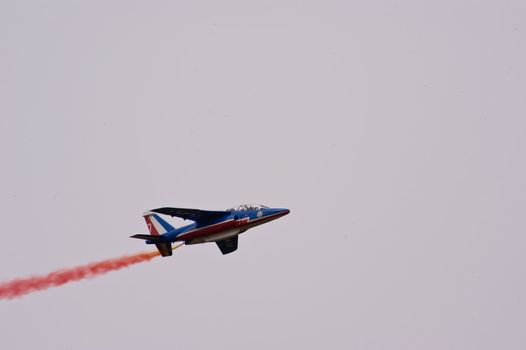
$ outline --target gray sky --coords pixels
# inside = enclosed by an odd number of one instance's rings
[[[153,207],[176,206],[222,209],[247,201],[292,209],[290,215],[241,235],[238,252],[224,257],[214,244],[185,247],[168,257],[98,278],[36,293],[11,301],[0,301],[0,349],[153,349],[157,348],[268,349],[272,347],[304,349],[522,349],[526,346],[525,217],[526,6],[524,1],[316,1],[187,1],[0,1],[0,207],[3,223],[0,257],[0,281],[145,250],[143,243],[127,236],[147,231],[140,214]]]

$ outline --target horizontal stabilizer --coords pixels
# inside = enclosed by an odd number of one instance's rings
[[[142,240],[152,241],[156,246],[159,251],[161,256],[165,257],[166,256],[171,256],[172,254],[172,244],[173,243],[164,241],[162,237],[161,236],[144,234],[136,234],[132,236],[129,237],[131,238],[144,239]]]
[[[162,237],[157,235],[139,234],[135,234],[135,235],[130,236],[130,238],[134,238],[138,239],[149,240],[156,242],[162,242],[163,240],[163,238]]]

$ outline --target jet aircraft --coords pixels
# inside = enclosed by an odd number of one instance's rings
[[[288,214],[291,210],[282,208],[270,208],[262,205],[247,204],[222,211],[213,211],[194,209],[164,207],[148,211],[143,214],[150,234],[134,234],[131,238],[143,239],[148,244],[155,244],[162,256],[172,256],[172,242],[183,242],[188,245],[202,243],[215,242],[223,254],[228,254],[238,249],[238,235],[253,227],[269,222]],[[195,222],[177,229],[172,226],[156,214],[163,214],[190,220]]]

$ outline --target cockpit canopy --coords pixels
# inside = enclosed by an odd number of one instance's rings
[[[268,208],[267,206],[256,204],[243,204],[233,208],[227,209],[229,211],[235,211],[254,210],[259,210]]]

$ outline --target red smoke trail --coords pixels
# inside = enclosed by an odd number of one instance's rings
[[[42,276],[37,276],[21,279],[17,279],[2,283],[0,283],[0,299],[13,299],[29,293],[53,287],[62,285],[67,283],[97,276],[135,264],[148,261],[160,255],[156,250],[155,252],[145,252],[118,258],[110,259],[92,263],[72,268],[58,270]],[[179,248],[179,244],[172,249]]]

